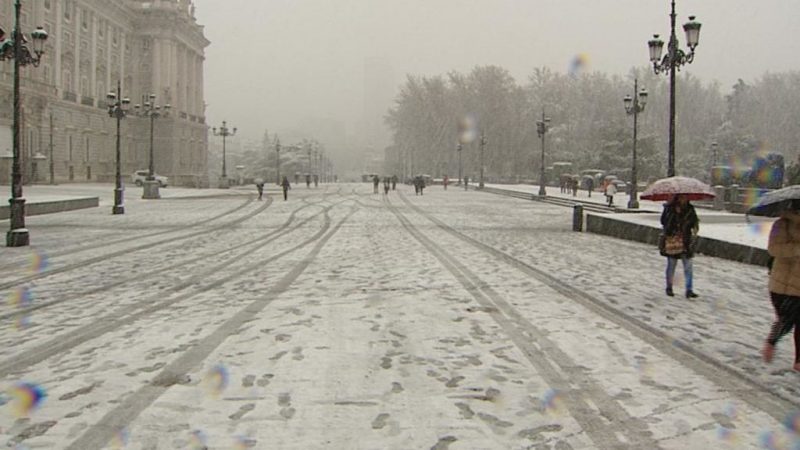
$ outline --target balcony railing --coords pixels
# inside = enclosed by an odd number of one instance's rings
[[[67,101],[77,102],[77,96],[75,93],[67,91],[66,90],[63,94],[63,99]]]

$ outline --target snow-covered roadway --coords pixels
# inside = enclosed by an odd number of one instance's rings
[[[757,448],[770,438],[779,445],[796,438],[780,422],[797,410],[799,374],[791,372],[791,342],[783,342],[772,368],[759,362],[758,350],[771,320],[764,269],[702,256],[695,260],[698,300],[663,295],[663,260],[651,246],[571,231],[570,209],[470,191],[433,187],[420,197],[404,185],[388,195],[372,194],[371,186],[354,184],[292,189],[289,201],[253,202],[246,196],[142,202],[121,217],[94,210],[27,218],[33,237],[43,244],[35,249],[0,249],[2,296],[27,286],[35,299],[26,310],[30,324],[16,327],[20,305],[1,306],[0,388],[22,380],[43,386],[49,397],[26,417],[13,416],[10,401],[0,412],[1,443],[36,448],[203,448],[464,448]],[[12,264],[27,261],[33,250],[51,255],[49,268],[40,273]],[[121,224],[142,238],[122,242],[120,234],[94,233]],[[58,245],[66,230],[72,242]]]

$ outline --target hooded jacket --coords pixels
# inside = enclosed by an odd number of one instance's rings
[[[775,293],[794,296],[800,296],[800,213],[790,213],[775,222],[772,227],[768,245],[768,252],[774,259],[769,280],[769,290]]]

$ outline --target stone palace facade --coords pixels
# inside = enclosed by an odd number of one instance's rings
[[[23,2],[22,30],[27,35],[38,26],[43,26],[49,35],[40,67],[26,66],[21,69],[22,120],[21,152],[25,182],[45,182],[49,180],[51,159],[56,182],[113,181],[115,170],[116,120],[109,117],[107,111],[107,93],[117,89],[117,82],[121,82],[123,96],[131,99],[130,114],[121,121],[122,174],[127,185],[134,170],[148,168],[150,145],[150,118],[133,115],[135,105],[152,92],[158,105],[171,104],[169,115],[154,120],[154,164],[156,173],[170,177],[170,184],[207,187],[208,137],[203,89],[204,48],[210,45],[194,16],[194,7],[189,0],[37,0]],[[0,172],[0,183],[9,184],[11,146],[13,61],[0,62]],[[13,0],[0,0],[0,25],[9,35],[13,27]]]

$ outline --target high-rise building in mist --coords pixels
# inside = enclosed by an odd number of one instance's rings
[[[159,174],[169,176],[174,184],[207,185],[207,132],[203,86],[204,49],[210,44],[194,16],[194,6],[190,0],[38,0],[23,3],[22,30],[28,33],[41,24],[49,34],[41,64],[38,68],[28,67],[22,70],[22,128],[21,153],[26,181],[34,178],[33,162],[44,157],[50,158],[50,117],[53,117],[53,156],[56,181],[112,181],[115,173],[115,122],[107,114],[106,97],[121,81],[122,95],[131,98],[131,104],[142,103],[145,96],[153,92],[159,105],[171,104],[170,114],[155,121],[154,141],[155,169]],[[122,172],[127,175],[148,166],[150,120],[131,114],[122,121]],[[12,104],[11,100],[13,65],[3,61],[0,65],[0,97],[9,101],[0,101],[0,154],[11,147]],[[9,31],[14,27],[8,20],[13,17],[13,1],[1,1],[0,6],[0,26]],[[47,178],[47,171],[39,168],[36,182]]]
[[[377,57],[365,58],[364,65],[364,90],[363,113],[363,129],[365,160],[370,166],[364,169],[373,172],[381,172],[384,149],[390,142],[390,135],[388,127],[384,124],[384,117],[393,100],[396,88],[393,70],[391,65],[385,58]]]

